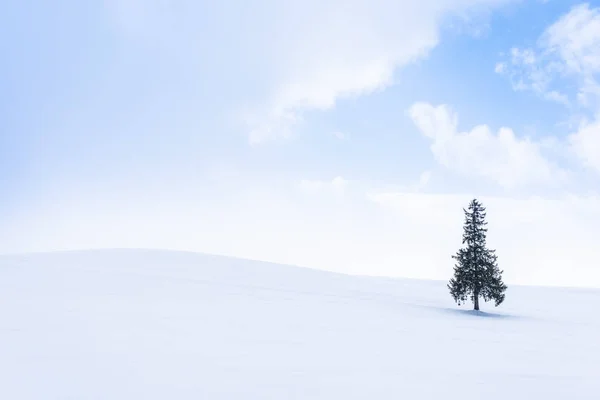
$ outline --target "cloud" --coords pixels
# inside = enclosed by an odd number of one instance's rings
[[[589,109],[593,114],[591,122],[585,117],[580,121],[578,130],[569,136],[569,141],[572,150],[579,158],[584,165],[600,173],[600,85],[597,78],[600,73],[600,8],[591,9],[587,3],[574,8],[547,29],[540,40],[546,51],[556,56],[564,70],[564,73],[575,78],[578,83],[577,99],[583,108]]]
[[[338,99],[371,93],[392,84],[394,70],[426,56],[439,40],[438,30],[441,18],[449,14],[463,12],[478,5],[493,6],[503,2],[499,1],[448,1],[426,0],[421,2],[405,1],[361,1],[324,3],[320,2],[307,2],[307,6],[300,7],[302,15],[320,15],[316,19],[296,20],[293,25],[300,31],[313,32],[300,38],[290,35],[289,50],[294,52],[293,63],[298,62],[295,66],[284,66],[286,77],[277,83],[263,109],[258,111],[259,118],[251,125],[251,141],[264,140],[278,136],[288,136],[294,124],[300,121],[304,110],[326,110],[334,107]],[[319,9],[309,12],[313,5]]]
[[[540,40],[540,45],[549,52],[558,56],[562,61],[567,72],[579,74],[593,74],[600,71],[600,8],[590,8],[588,4],[583,4],[573,8],[556,22],[546,29]]]
[[[535,49],[526,49],[512,48],[511,53],[511,60],[504,64],[503,73],[510,76],[514,90],[532,90],[543,98],[567,105],[572,114],[570,119],[575,120],[578,130],[570,134],[567,142],[573,154],[578,157],[582,164],[591,169],[600,173],[600,85],[598,79],[600,72],[600,8],[591,8],[589,4],[582,4],[574,7],[545,29],[538,39]],[[564,93],[556,89],[558,87],[575,87],[570,92]]]
[[[508,75],[515,90],[531,90],[547,99],[568,105],[568,95],[552,88],[562,84],[565,79],[573,79],[578,87],[577,93],[573,96],[581,105],[586,106],[592,96],[597,98],[600,93],[597,80],[597,75],[600,71],[600,8],[590,8],[589,4],[581,4],[573,8],[544,30],[537,41],[535,48],[523,48],[513,47],[509,53],[510,59],[506,62],[496,64],[496,71]]]
[[[599,100],[600,88],[597,79],[597,75],[600,71],[600,8],[591,9],[588,4],[583,4],[573,8],[552,25],[547,28],[539,40],[539,45],[550,60],[546,61],[547,65],[552,65],[566,76],[575,78],[579,86],[577,96],[578,101],[585,107],[592,105],[596,107],[600,106]]]
[[[510,60],[506,62],[498,62],[495,67],[495,72],[509,77],[513,90],[518,91],[532,91],[542,98],[564,105],[569,105],[569,100],[568,96],[553,87],[553,74],[559,69],[559,65],[555,63],[545,65],[540,62],[540,57],[533,49],[520,49],[515,47],[510,50]]]
[[[337,176],[330,181],[316,180],[301,180],[299,184],[299,188],[303,191],[308,193],[312,193],[321,191],[326,190],[332,190],[339,193],[344,191],[348,184],[350,182],[340,176]]]
[[[554,184],[558,180],[565,179],[565,172],[545,159],[541,152],[541,145],[526,138],[522,139],[518,138],[510,128],[501,128],[495,135],[487,125],[479,125],[466,132],[458,132],[458,115],[446,105],[433,106],[427,103],[416,103],[409,109],[408,114],[423,135],[432,140],[431,150],[437,162],[451,170],[466,176],[487,178],[506,188],[515,188],[537,183],[546,184]]]
[[[259,74],[262,89],[241,107],[240,117],[245,125],[251,144],[292,136],[296,125],[302,122],[305,111],[328,110],[334,107],[339,99],[363,95],[381,90],[393,83],[395,70],[425,57],[438,44],[441,21],[451,17],[461,18],[478,17],[483,11],[512,0],[434,0],[412,1],[374,0],[330,1],[304,0],[274,3],[264,1],[255,3],[244,20],[244,53],[252,57],[252,61],[247,60],[241,73],[252,81],[254,68],[246,68],[246,64],[267,71]],[[258,38],[254,31],[263,32]]]
[[[395,70],[424,58],[439,44],[441,25],[449,21],[454,26],[475,25],[487,18],[490,10],[515,0],[334,0],[325,2],[316,0],[294,0],[282,2],[259,0],[249,3],[239,1],[233,8],[231,2],[197,2],[183,0],[176,5],[160,0],[109,0],[107,4],[114,15],[114,23],[130,37],[146,39],[152,47],[169,51],[161,59],[175,60],[179,65],[199,65],[203,70],[200,76],[207,77],[207,83],[202,85],[204,93],[210,84],[222,90],[211,94],[216,98],[231,98],[231,114],[247,133],[249,142],[254,145],[275,139],[292,137],[296,126],[302,122],[307,111],[332,109],[340,99],[369,94],[383,89],[394,83]]]
[[[577,131],[569,136],[568,140],[572,150],[584,165],[600,173],[600,116],[597,116],[592,122],[582,121]]]
[[[506,63],[498,63],[495,65],[495,69],[494,69],[496,73],[501,74],[505,72],[506,70]]]
[[[339,176],[332,180],[332,184],[334,188],[338,189],[342,189],[346,187],[348,183],[348,181]]]

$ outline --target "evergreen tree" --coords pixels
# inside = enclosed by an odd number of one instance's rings
[[[470,299],[474,304],[474,309],[479,311],[479,298],[482,297],[486,301],[494,300],[496,307],[504,301],[506,286],[502,281],[502,271],[498,268],[495,250],[491,250],[486,247],[487,222],[485,221],[486,210],[478,200],[474,199],[470,203],[467,211],[463,209],[465,216],[465,220],[462,244],[467,246],[458,250],[457,254],[452,256],[457,262],[454,268],[454,276],[450,280],[448,287],[453,298],[460,305]]]

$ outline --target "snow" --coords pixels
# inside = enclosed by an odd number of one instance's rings
[[[15,399],[328,399],[600,399],[600,290],[508,286],[506,302],[498,308],[484,302],[478,315],[453,303],[443,282],[387,279],[341,275],[322,271],[190,253],[137,250],[96,251],[0,256],[0,398]]]

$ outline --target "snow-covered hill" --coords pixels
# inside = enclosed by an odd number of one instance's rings
[[[321,399],[325,400],[374,399],[600,399],[600,290],[509,287],[505,304],[497,309],[485,302],[480,316],[454,305],[443,282],[432,282],[344,276],[321,271],[189,253],[128,250],[113,250],[0,257],[0,399],[216,399]]]

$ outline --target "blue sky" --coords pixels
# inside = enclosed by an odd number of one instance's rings
[[[510,283],[600,286],[599,251],[591,238],[600,234],[600,3],[575,1],[459,0],[387,1],[270,1],[178,2],[122,0],[40,3],[35,7],[11,0],[0,5],[0,89],[0,221],[0,253],[111,247],[151,247],[216,253],[363,274],[447,279],[453,269],[450,256],[460,246],[461,208],[473,197],[481,198],[489,211],[491,240]]]

